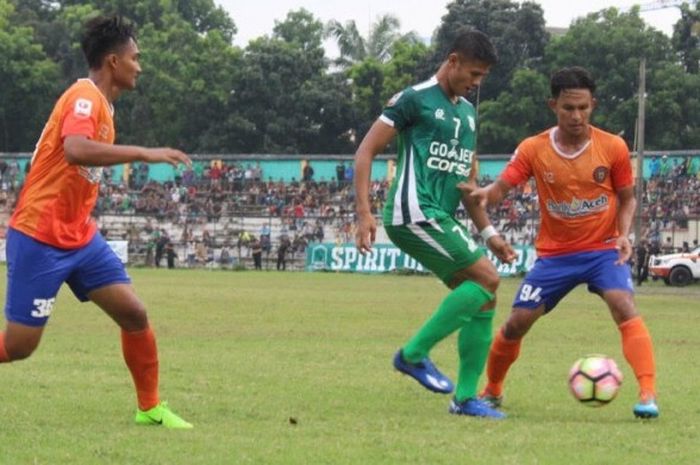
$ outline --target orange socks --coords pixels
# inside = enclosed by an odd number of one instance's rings
[[[622,347],[624,355],[629,364],[632,368],[638,381],[640,390],[640,396],[655,395],[655,363],[653,351],[653,345],[647,328],[640,315],[620,324],[619,328],[622,338]]]
[[[137,393],[139,409],[144,411],[155,407],[159,402],[158,383],[159,369],[157,349],[154,332],[148,327],[143,330],[135,332],[121,332],[122,349],[125,361],[132,375]]]
[[[6,351],[4,341],[4,333],[0,331],[0,363],[3,363],[10,362],[10,360],[9,356]]]
[[[488,382],[486,386],[485,390],[489,395],[496,396],[502,395],[504,380],[508,370],[518,357],[520,352],[520,348],[522,339],[509,340],[504,337],[501,328],[497,333],[493,341],[488,358],[487,369]]]

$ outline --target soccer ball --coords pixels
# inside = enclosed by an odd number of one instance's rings
[[[621,385],[623,377],[614,360],[604,355],[595,354],[586,356],[576,361],[569,372],[569,388],[574,397],[584,405],[598,407],[605,405],[614,399]]]

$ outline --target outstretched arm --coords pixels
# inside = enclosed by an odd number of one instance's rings
[[[394,128],[378,119],[372,126],[362,141],[355,155],[355,175],[354,179],[357,220],[356,237],[356,245],[361,254],[370,251],[376,237],[376,222],[371,212],[369,192],[370,192],[371,167],[373,159],[386,147],[395,136],[397,132]]]
[[[168,163],[176,167],[179,163],[190,165],[191,161],[188,156],[179,150],[168,148],[150,148],[126,145],[113,145],[92,140],[82,135],[70,135],[64,138],[63,144],[66,161],[70,164],[84,166],[108,166],[139,161],[149,163]]]
[[[477,187],[476,180],[478,164],[475,164],[475,169],[473,169],[468,182],[459,184],[458,187],[462,192],[462,202],[470,217],[479,231],[484,241],[489,248],[501,261],[510,263],[516,258],[516,254],[512,248],[497,231],[491,223],[485,208],[487,202],[480,199],[480,194],[475,196],[480,190],[490,188],[493,184],[481,189]]]

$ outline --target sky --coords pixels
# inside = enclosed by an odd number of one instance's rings
[[[393,14],[400,19],[402,32],[415,31],[422,37],[429,38],[440,23],[441,17],[447,12],[446,7],[450,0],[262,0],[214,0],[217,4],[227,10],[239,30],[233,40],[236,45],[245,47],[251,39],[271,33],[276,20],[281,22],[290,10],[295,10],[303,7],[325,22],[333,18],[343,23],[351,19],[355,20],[361,33],[366,36],[370,25],[377,17],[387,13]],[[591,0],[575,2],[560,0],[541,0],[536,2],[543,6],[545,22],[548,27],[566,27],[576,18],[607,7],[625,8],[635,4],[649,4],[652,0]],[[673,24],[681,17],[678,7],[668,7],[664,9],[644,12],[640,15],[646,22],[671,36]],[[338,53],[327,43],[328,54],[332,56]]]

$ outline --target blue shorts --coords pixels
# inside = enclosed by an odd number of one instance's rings
[[[76,297],[83,302],[88,301],[87,293],[110,284],[131,282],[121,262],[100,234],[96,233],[92,240],[82,248],[66,250],[57,248],[38,241],[12,228],[8,228],[6,247],[7,261],[7,290],[5,312],[6,319],[11,322],[32,326],[42,326],[46,324],[61,285],[66,281]]]
[[[517,292],[512,307],[535,309],[544,303],[546,312],[551,311],[558,303],[564,297],[579,284],[587,284],[590,291],[601,295],[603,291],[618,289],[634,293],[631,271],[628,264],[616,265],[618,258],[618,250],[605,250],[576,253],[552,257],[543,257],[537,259],[533,268],[526,276]]]

